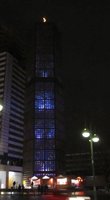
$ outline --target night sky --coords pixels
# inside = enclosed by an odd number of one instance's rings
[[[110,51],[110,5],[109,1],[96,1],[84,0],[50,0],[4,0],[0,0],[0,21],[7,24],[20,32],[23,38],[28,38],[35,23],[44,15],[48,16],[49,21],[55,22],[61,32],[62,38],[62,76],[65,88],[65,109],[66,131],[68,142],[66,143],[67,151],[77,152],[82,152],[85,148],[87,144],[81,136],[82,129],[86,126],[99,135],[101,139],[100,144],[98,144],[98,148],[109,149],[110,143],[110,126],[109,128],[110,120]]]

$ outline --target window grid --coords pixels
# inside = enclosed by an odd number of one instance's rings
[[[34,155],[35,163],[35,171],[40,172],[54,172],[55,170],[55,116],[54,111],[55,107],[54,94],[54,84],[47,82],[49,83],[43,83],[41,82],[36,84],[35,101],[35,157]],[[45,75],[46,74],[42,75],[45,76]]]

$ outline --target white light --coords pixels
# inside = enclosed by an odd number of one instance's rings
[[[71,183],[76,184],[76,186],[79,182],[79,181],[75,179],[71,179]]]
[[[67,178],[58,178],[57,180],[57,184],[60,185],[66,185],[67,183]]]
[[[9,171],[9,175],[11,179],[14,175],[15,177],[15,172]]]
[[[37,180],[39,178],[35,176],[34,176],[30,179],[33,180]]]
[[[47,21],[45,17],[43,17],[43,22],[45,23]]]
[[[76,199],[81,200],[91,200],[91,198],[86,196],[81,197],[80,195],[80,197],[76,196],[74,197],[69,197],[68,200],[78,200]]]
[[[3,183],[1,183],[1,188],[4,188],[5,187]]]
[[[85,128],[84,131],[82,134],[82,136],[86,138],[90,136],[90,134]]]
[[[0,104],[0,111],[4,110],[3,109],[3,105]]]
[[[49,177],[47,176],[45,176],[41,179],[49,179]]]
[[[93,142],[99,142],[99,137],[95,135],[94,135],[92,139]]]

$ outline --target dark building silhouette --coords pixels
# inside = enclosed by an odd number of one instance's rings
[[[42,22],[36,24],[35,31],[33,51],[33,57],[32,65],[28,72],[27,86],[26,111],[25,141],[24,144],[24,180],[28,181],[30,176],[31,178],[34,174],[38,177],[42,177],[46,175],[50,177],[54,177],[58,173],[62,172],[63,159],[64,129],[64,109],[63,90],[62,83],[59,77],[61,70],[61,57],[60,34],[56,27],[53,23],[46,22],[44,17]]]
[[[0,113],[0,188],[10,187],[13,185],[13,181],[15,181],[15,179],[20,183],[22,183],[22,175],[23,153],[23,148],[24,128],[24,106],[25,84],[25,69],[23,64],[24,56],[23,49],[20,47],[24,47],[23,46],[21,42],[16,36],[12,30],[10,30],[4,26],[0,26],[0,99],[3,106],[3,110]]]

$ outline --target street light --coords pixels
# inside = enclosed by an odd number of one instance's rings
[[[1,103],[0,105],[0,111],[4,110],[3,109],[3,105]]]
[[[94,153],[93,146],[93,142],[98,142],[99,141],[99,137],[95,134],[90,133],[86,128],[85,128],[82,134],[83,137],[88,138],[89,138],[90,145],[91,155],[91,162],[92,168],[93,182],[93,188],[94,200],[97,200],[96,186],[95,179],[95,174],[94,159]]]

